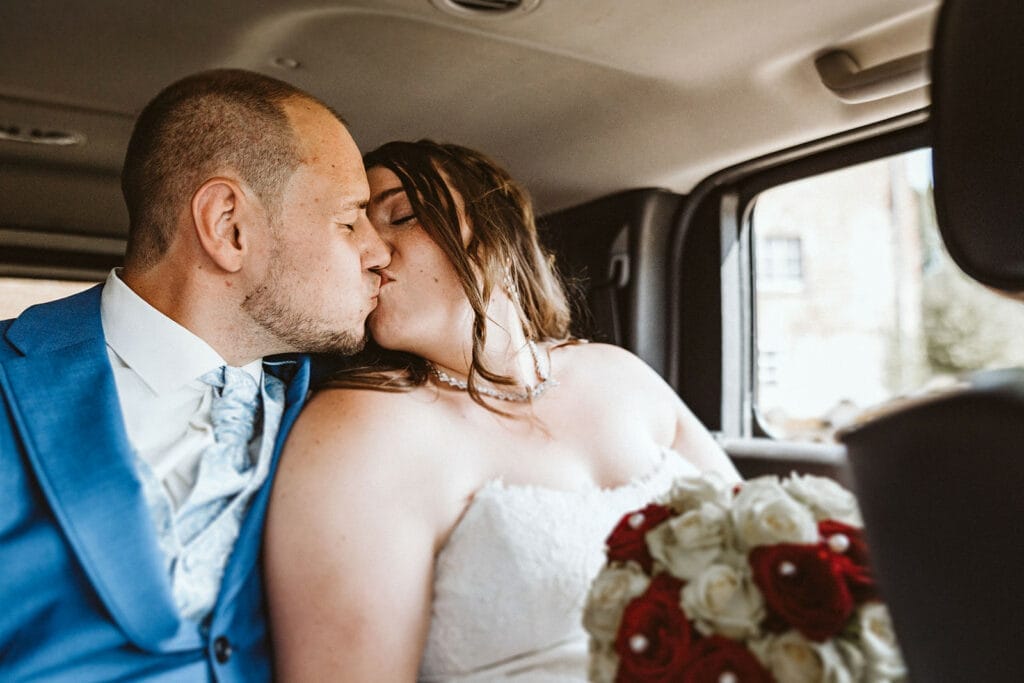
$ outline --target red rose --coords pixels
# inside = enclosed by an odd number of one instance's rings
[[[851,592],[858,604],[878,597],[874,578],[869,566],[868,549],[862,530],[833,520],[822,520],[818,526],[823,542],[830,550],[839,557],[838,561]]]
[[[780,617],[810,640],[823,642],[840,631],[852,614],[855,605],[844,574],[842,559],[833,554],[824,545],[779,544],[755,547],[749,557],[755,583],[760,589],[770,610]]]
[[[691,651],[691,657],[683,673],[682,683],[719,683],[724,680],[730,680],[746,683],[774,683],[774,678],[748,649],[737,642],[721,636],[712,636],[697,641]]]
[[[619,657],[619,665],[616,683],[668,683],[678,680],[689,657],[693,633],[680,604],[680,592],[684,583],[664,572],[653,578],[646,591],[628,604],[623,613],[614,647]]]
[[[790,624],[778,614],[772,610],[768,609],[764,618],[761,623],[761,627],[766,631],[771,633],[780,634],[790,630]]]
[[[651,574],[653,561],[646,543],[645,536],[648,531],[670,517],[673,513],[669,507],[651,504],[641,510],[625,514],[606,540],[608,561],[637,561],[646,573]]]

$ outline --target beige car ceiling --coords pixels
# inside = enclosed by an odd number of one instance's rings
[[[389,139],[428,137],[475,146],[495,156],[529,187],[543,213],[622,189],[656,185],[684,193],[708,174],[752,157],[926,107],[927,89],[920,87],[867,102],[845,103],[822,84],[814,59],[831,50],[845,49],[863,69],[928,50],[937,2],[926,0],[526,0],[524,7],[501,16],[476,16],[450,9],[450,0],[250,0],[167,2],[159,0],[104,1],[28,0],[0,2],[0,131],[54,139],[68,133],[78,145],[42,145],[0,139],[0,244],[75,245],[60,234],[110,239],[95,242],[116,249],[127,228],[117,175],[135,114],[160,87],[190,72],[218,66],[243,67],[284,78],[323,98],[343,114],[364,151]]]

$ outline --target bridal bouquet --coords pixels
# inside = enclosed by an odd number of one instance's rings
[[[710,682],[714,683],[824,681],[832,683],[898,681],[906,676],[885,605],[880,602],[869,566],[861,519],[853,495],[828,478],[793,475],[783,480],[769,475],[731,486],[714,476],[683,478],[660,500],[625,516],[607,539],[608,562],[592,583],[582,622],[590,635],[590,680],[597,682]]]

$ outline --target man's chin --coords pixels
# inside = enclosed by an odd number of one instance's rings
[[[351,334],[336,337],[334,340],[324,352],[332,353],[342,355],[353,355],[363,350],[368,342],[369,337],[364,329],[359,335]]]
[[[286,341],[292,352],[301,353],[329,354],[349,356],[357,353],[365,348],[369,338],[364,328],[358,332],[351,331],[339,332],[323,332],[319,334],[302,336],[292,335]]]

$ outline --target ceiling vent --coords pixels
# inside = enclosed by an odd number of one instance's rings
[[[0,123],[0,141],[7,141],[49,146],[70,146],[85,143],[85,136],[79,133],[35,128]]]
[[[431,0],[432,4],[441,10],[458,16],[480,18],[493,18],[524,14],[534,10],[541,0]]]

